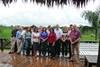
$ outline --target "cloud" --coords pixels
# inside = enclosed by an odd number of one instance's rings
[[[47,6],[43,6],[35,4],[29,3],[25,4],[27,3],[22,4],[20,1],[17,3],[9,5],[9,7],[4,7],[1,3],[0,6],[0,24],[7,25],[32,25],[34,24],[38,26],[41,25],[45,26],[50,25],[57,25],[55,24],[64,25],[76,24],[79,25],[89,25],[88,21],[87,21],[83,18],[81,17],[81,13],[85,10],[92,10],[92,11],[96,10],[96,9],[99,5],[100,1],[98,0],[97,0],[93,3],[92,1],[88,3],[86,7],[82,8],[79,9],[72,5],[63,6],[63,8],[61,7],[58,8],[57,6],[51,7],[53,8],[48,8]]]

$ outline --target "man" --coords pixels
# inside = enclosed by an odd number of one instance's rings
[[[19,54],[21,53],[22,45],[23,47],[22,40],[23,39],[21,35],[22,31],[22,29],[20,27],[16,33],[17,46],[17,50],[18,48],[17,53],[18,54]]]
[[[56,34],[56,46],[55,44],[56,50],[56,54],[58,58],[60,56],[60,52],[61,42],[62,33],[63,33],[59,26],[60,25],[56,25],[56,27],[54,31]]]
[[[75,25],[74,24],[71,32],[70,33],[70,37],[69,35],[72,47],[72,55],[74,59],[75,55],[77,56],[77,63],[79,59],[79,47],[80,39],[80,35],[81,35],[79,30],[77,26]],[[75,53],[76,50],[76,55]]]
[[[11,49],[9,53],[10,54],[14,53],[15,51],[16,53],[16,47],[15,49],[16,41],[16,33],[18,29],[16,28],[18,27],[14,27],[11,33],[12,34],[11,37]]]

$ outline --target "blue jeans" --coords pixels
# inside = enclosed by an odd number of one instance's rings
[[[29,55],[30,53],[30,51],[31,39],[25,39],[24,46],[23,45],[25,52],[26,50],[26,54]]]

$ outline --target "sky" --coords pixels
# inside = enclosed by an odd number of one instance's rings
[[[41,26],[55,25],[58,24],[62,26],[69,26],[71,24],[75,24],[79,26],[80,25],[85,25],[90,26],[90,25],[87,20],[86,21],[83,17],[82,19],[82,12],[86,11],[84,10],[88,10],[95,11],[100,5],[100,0],[95,0],[95,2],[94,2],[91,0],[88,3],[85,7],[81,8],[78,8],[74,6],[76,5],[68,4],[70,5],[65,5],[62,7],[58,7],[56,6],[48,8],[47,6],[39,5],[38,6],[35,2],[34,4],[32,3],[22,3],[21,0],[17,0],[19,1],[17,3],[13,3],[8,6],[5,7],[1,2],[0,5],[0,24],[3,25],[11,26],[12,25],[17,25],[30,26],[34,24],[34,25]]]

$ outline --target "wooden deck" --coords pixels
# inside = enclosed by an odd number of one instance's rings
[[[46,57],[38,57],[26,56],[14,54],[10,55],[6,53],[0,53],[0,67],[85,67],[81,65],[81,61],[79,64],[75,62],[68,62],[70,61],[66,58],[57,58],[53,59]]]

